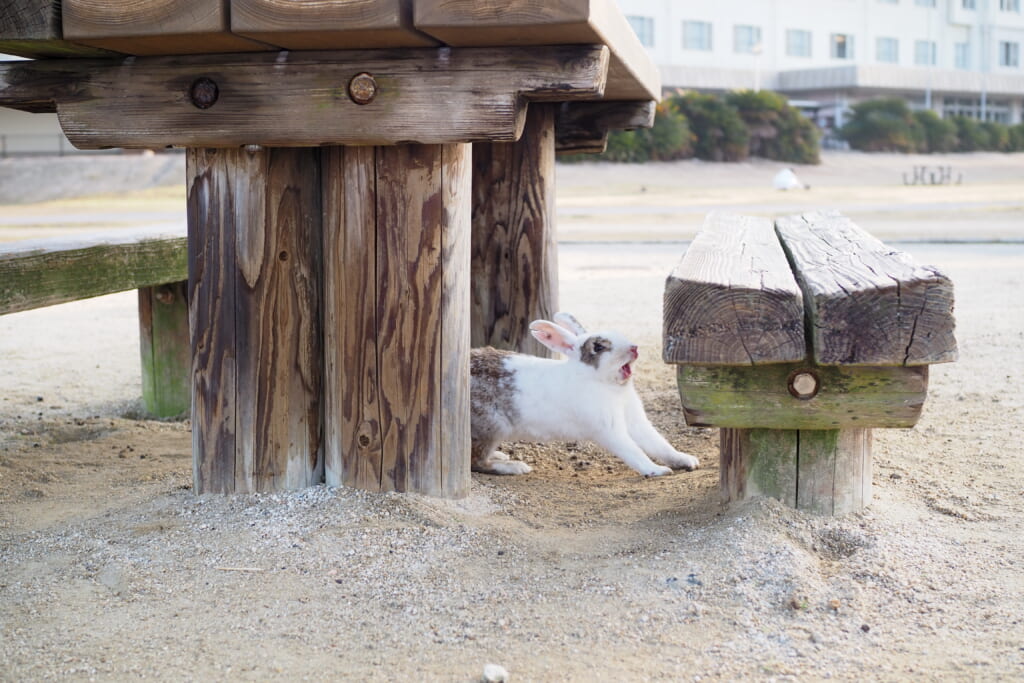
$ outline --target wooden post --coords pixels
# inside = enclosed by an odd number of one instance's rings
[[[333,147],[325,149],[323,165],[324,228],[325,412],[326,480],[329,485],[348,485],[368,490],[407,491],[450,497],[464,496],[469,489],[469,331],[470,145],[404,145],[391,147]]]
[[[321,224],[319,151],[315,149],[267,149],[249,147],[232,149],[189,149],[187,159],[189,244],[189,311],[192,330],[194,479],[197,493],[262,491],[303,488],[322,480],[321,416],[322,344],[320,313],[320,246]]]
[[[555,178],[555,105],[530,104],[522,137],[515,143],[478,143],[473,145],[472,266],[472,347],[491,346],[550,357],[551,352],[533,339],[528,332],[528,323],[537,318],[549,319],[557,310],[557,246],[555,236],[554,200]]]
[[[871,429],[813,430],[790,430],[722,428],[720,438],[720,488],[723,502],[742,500],[763,495],[776,498],[792,507],[820,514],[834,515],[860,510],[871,502]]]
[[[190,371],[191,365],[188,318],[187,281],[141,288],[138,293],[143,399],[147,412],[157,417],[176,417],[187,413],[190,407],[191,387]]]

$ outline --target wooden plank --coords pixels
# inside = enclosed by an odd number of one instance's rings
[[[802,363],[788,363],[751,367],[678,365],[677,370],[678,385],[687,425],[702,426],[789,429],[835,429],[851,427],[875,427],[908,428],[916,424],[927,396],[928,366],[903,367],[845,366],[809,366]],[[791,381],[802,372],[812,375],[817,385],[815,394],[809,398],[798,398],[790,392]]]
[[[734,429],[721,429],[720,456],[720,490],[723,501],[739,501],[762,496],[775,498],[792,507],[817,514],[835,515],[862,510],[871,500],[871,429],[813,430]]]
[[[651,101],[633,101],[627,102],[602,101],[598,102],[565,102],[560,105],[555,125],[556,133],[556,153],[602,153],[606,146],[608,132],[616,130],[632,130],[638,128],[648,128],[653,125],[655,113],[655,103]]]
[[[512,141],[519,138],[525,115],[525,101],[599,98],[604,89],[608,54],[603,47],[567,46],[525,50],[479,49],[413,49],[382,51],[260,53],[219,56],[129,59],[124,61],[54,60],[0,65],[0,105],[55,101],[62,126],[71,143],[86,149],[111,147],[156,148],[167,146],[230,147],[258,143],[267,146],[319,146],[333,144],[361,144],[444,143],[489,140]],[[357,104],[349,95],[349,82],[360,73],[371,73],[377,84],[376,96],[366,104]]]
[[[272,45],[294,50],[322,50],[436,46],[436,40],[415,30],[412,21],[412,0],[320,0],[314,3],[300,3],[293,0],[231,0],[231,25],[233,33]]]
[[[802,360],[806,354],[802,297],[769,219],[713,211],[707,217],[703,227],[667,280],[664,295],[663,358],[668,363],[751,365]]]
[[[613,0],[569,0],[555,3],[542,0],[507,0],[503,2],[480,2],[476,0],[416,0],[414,8],[414,22],[417,29],[453,46],[504,46],[594,44],[606,45],[612,50],[606,98],[614,100],[660,100],[661,92],[660,77],[656,66]]]
[[[442,388],[469,376],[449,376],[451,364],[468,364],[468,348],[459,358],[445,352],[462,348],[460,340],[443,341],[442,333],[468,324],[440,320],[443,310],[455,315],[460,309],[442,306],[449,292],[468,291],[468,274],[460,260],[446,263],[445,258],[469,247],[456,245],[457,240],[469,240],[469,221],[445,219],[445,199],[470,203],[469,177],[460,166],[469,163],[469,147],[403,145],[377,149],[378,301],[377,313],[383,460],[381,489],[449,496],[463,495],[466,489],[451,491],[445,487],[452,480],[468,484],[469,432],[451,435],[444,442],[447,452],[442,451],[441,430],[452,423],[442,418],[445,410],[458,410],[457,421],[469,417],[468,386],[455,395],[441,396]],[[464,476],[445,475],[446,464],[466,468]],[[445,182],[456,182],[460,185],[445,192]],[[468,214],[468,205],[454,210]]]
[[[809,320],[808,329],[814,359],[818,364],[875,365],[916,365],[954,361],[958,355],[954,333],[952,282],[934,267],[918,265],[908,254],[886,246],[837,212],[814,212],[776,219],[776,227],[803,293]]]
[[[555,202],[554,105],[530,105],[523,135],[517,143],[481,143],[473,145],[472,271],[472,347],[492,346],[551,358],[552,352],[535,340],[528,330],[529,322],[538,319],[550,319],[558,309],[558,277],[554,206]]]
[[[119,230],[72,238],[53,238],[13,242],[0,245],[0,315],[123,291],[184,280],[187,275],[186,237],[183,230],[159,226],[151,228]]]
[[[382,471],[381,411],[377,313],[378,287],[376,203],[376,150],[372,147],[329,147],[322,150],[324,231],[324,349],[325,353],[324,406],[325,475],[328,486],[344,485],[365,490],[380,490]]]
[[[63,40],[61,25],[61,0],[10,0],[0,5],[0,53],[30,58],[87,57],[102,57],[113,55],[107,51]]]
[[[121,0],[114,2],[107,0],[62,0],[62,14],[63,36],[69,41],[131,55],[156,55],[201,54],[266,50],[269,46],[232,34],[230,28],[230,0]]]
[[[318,149],[268,150],[253,147],[233,150],[190,150],[189,191],[190,255],[190,322],[193,327],[193,437],[197,492],[242,492],[303,488],[322,479],[321,419],[322,339],[319,307],[321,210]]]
[[[139,318],[143,400],[148,413],[160,418],[177,417],[188,413],[190,407],[191,385],[191,365],[187,294],[188,283],[184,281],[139,289]]]

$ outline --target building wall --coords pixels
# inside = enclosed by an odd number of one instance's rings
[[[665,87],[722,90],[760,87],[778,90],[797,99],[815,98],[835,104],[847,104],[872,97],[901,96],[916,107],[929,106],[942,114],[947,102],[962,102],[956,108],[1012,123],[1020,122],[1024,87],[1024,12],[1000,10],[1000,0],[936,0],[931,7],[926,0],[717,0],[710,2],[667,0],[617,0],[624,15],[651,18],[653,43],[647,48],[660,69]],[[684,21],[708,22],[711,26],[711,50],[684,49]],[[735,50],[736,26],[753,26],[760,29],[760,49],[747,53]],[[787,33],[791,29],[810,33],[810,56],[787,54]],[[853,48],[847,58],[836,57],[832,48],[833,35],[851,35]],[[916,59],[916,42],[934,43],[934,64],[919,64]],[[1016,45],[1017,65],[1000,65],[999,56],[1002,42]],[[897,48],[891,61],[879,54],[879,39],[894,41]],[[967,68],[957,64],[957,44],[966,44]]]

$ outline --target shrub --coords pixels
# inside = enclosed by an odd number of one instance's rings
[[[953,121],[941,119],[933,110],[914,111],[913,115],[923,132],[924,144],[918,151],[934,153],[950,152],[957,149],[957,126]]]
[[[748,156],[749,133],[746,125],[735,108],[714,95],[695,93],[687,93],[669,98],[687,118],[694,136],[694,153],[698,158],[716,161],[736,161],[744,159]]]
[[[816,126],[793,107],[779,94],[769,91],[748,91],[730,93],[726,98],[726,103],[736,108],[747,127],[750,135],[749,154],[769,159],[807,164],[815,164],[820,162],[819,132]]]
[[[839,132],[840,136],[848,142],[852,148],[865,151],[881,151],[916,152],[925,144],[925,135],[922,127],[911,113],[909,108],[904,100],[894,98],[865,101],[854,105],[851,119]]]
[[[1009,127],[1004,124],[993,122],[982,122],[980,125],[987,135],[988,141],[986,149],[992,151],[1007,152],[1011,150]]]
[[[957,130],[957,136],[958,140],[957,151],[966,152],[990,149],[990,144],[989,134],[976,119],[960,116],[952,118]]]
[[[665,101],[658,105],[655,112],[655,118],[652,128],[627,131],[614,131],[609,134],[607,147],[604,153],[597,155],[577,155],[561,156],[560,161],[602,160],[618,162],[633,162],[638,163],[653,160],[669,160],[686,158],[692,155],[692,145],[693,137],[686,119],[671,102]]]
[[[1024,123],[1022,123],[1009,127],[1010,150],[1015,152],[1024,151]]]

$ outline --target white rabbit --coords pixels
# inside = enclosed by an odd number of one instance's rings
[[[695,469],[700,465],[696,457],[677,451],[652,427],[632,381],[632,364],[638,356],[637,347],[621,335],[611,332],[588,334],[570,314],[559,313],[552,317],[558,322],[539,320],[530,324],[531,334],[547,347],[566,356],[568,360],[554,360],[488,348],[474,349],[471,353],[471,408],[472,470],[495,474],[523,474],[532,471],[526,463],[513,460],[495,448],[503,441],[518,440],[545,442],[553,440],[590,440],[607,449],[640,474],[650,477],[671,474],[672,468]]]

